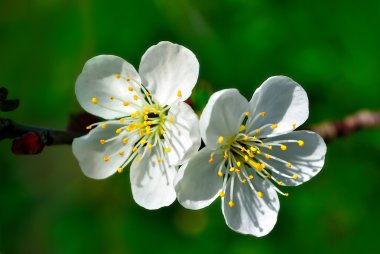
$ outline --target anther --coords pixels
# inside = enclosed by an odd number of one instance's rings
[[[229,156],[225,153],[223,157],[225,159],[229,158],[227,157]]]
[[[86,128],[87,130],[91,130],[92,128],[92,126],[87,126]]]
[[[169,120],[172,124],[174,122],[174,118],[171,116],[169,119]]]
[[[237,173],[238,173],[242,172],[238,169],[235,169],[236,174]]]
[[[120,128],[116,129],[115,133],[116,132],[118,134],[120,134],[122,130],[123,129]]]
[[[244,185],[247,181],[248,180],[244,178],[243,180],[242,178],[242,182]]]
[[[224,139],[223,135],[222,137],[221,135],[218,139],[218,143],[221,143],[219,144],[223,143]]]
[[[133,98],[136,102],[138,100],[138,96],[136,95],[134,95]]]
[[[218,173],[218,176],[222,177],[223,175],[223,174],[220,170]]]
[[[126,121],[124,120],[126,119],[123,118],[119,119],[120,124],[121,123],[124,123]]]
[[[298,175],[297,174],[293,174],[292,178],[295,179],[299,178],[298,177]]]
[[[123,172],[123,168],[120,167],[117,169],[118,173],[122,173]]]
[[[239,168],[241,166],[241,162],[239,161],[236,163]]]
[[[292,165],[289,161],[287,164],[287,167],[291,168]]]
[[[228,201],[230,202],[228,203],[230,207],[232,207],[236,204],[232,201]]]
[[[102,124],[101,127],[102,129],[106,129],[107,125],[106,124]]]
[[[104,139],[100,139],[100,144],[103,144],[101,145],[105,144],[105,140]]]
[[[145,93],[146,97],[149,97],[151,95],[149,94],[151,93],[147,92]]]
[[[211,164],[212,164],[214,160],[213,161],[213,157],[210,157],[209,162]]]
[[[246,117],[247,116],[250,116],[250,112],[246,111],[248,112],[245,112]]]
[[[110,96],[110,100],[114,100],[114,96]]]
[[[152,148],[152,144],[148,144],[147,148],[149,149],[147,150],[151,150]]]
[[[266,176],[267,176],[267,178],[271,179],[272,177],[272,175],[268,173]]]
[[[263,117],[266,116],[266,112],[261,112],[261,116]]]
[[[131,86],[129,86],[128,89],[129,91],[133,91],[133,87]]]
[[[260,129],[256,129],[255,131],[258,135],[261,131]]]
[[[267,148],[270,150],[272,150],[272,146],[270,144]]]
[[[276,129],[278,126],[278,124],[275,124],[271,125],[272,130],[273,129]]]
[[[177,95],[178,97],[182,97],[182,93],[181,90],[178,90]]]
[[[257,193],[258,197],[263,198],[263,193],[259,191]]]
[[[239,129],[240,132],[241,130],[241,132],[245,130],[245,125],[241,125]]]
[[[249,175],[249,178],[252,179],[255,177],[253,175]]]
[[[125,153],[122,151],[118,152],[119,155],[121,156]]]
[[[93,104],[98,104],[98,102],[97,98],[93,97],[91,101]]]
[[[123,142],[125,145],[128,141],[128,139],[126,138],[125,139],[124,137]]]
[[[120,77],[120,74],[116,74],[113,76],[117,79],[120,79],[121,75]]]
[[[244,157],[244,158],[246,162],[250,159],[249,158],[246,154]]]
[[[138,148],[136,147],[135,147],[131,150],[134,152],[136,152]]]
[[[235,170],[234,166],[233,168],[232,166],[229,171],[232,172],[236,171]]]
[[[287,150],[287,146],[286,145],[282,145],[281,144],[280,149],[283,151]]]
[[[161,158],[157,158],[157,163],[161,163],[162,161],[162,159]]]
[[[271,155],[267,154],[266,153],[265,158],[269,160],[270,158],[270,156]]]
[[[276,182],[279,184],[277,185],[282,185],[284,183],[281,181]]]
[[[129,102],[123,102],[124,107],[125,106],[129,106]]]
[[[220,193],[219,191],[219,196],[222,197],[226,196],[225,195],[225,193],[221,191]]]
[[[109,157],[108,156],[104,156],[103,159],[106,163],[107,162],[109,161]]]
[[[292,125],[293,129],[296,129],[296,124],[294,122]]]
[[[170,146],[169,148],[168,146],[166,149],[165,147],[165,152],[169,153],[171,150]]]
[[[165,133],[165,132],[162,128],[160,131],[161,136],[162,135],[166,134]]]
[[[243,139],[246,141],[248,141],[249,137],[249,136],[246,135],[246,137],[245,135]]]
[[[298,140],[297,142],[300,147],[303,147],[304,145],[304,141],[302,140]]]

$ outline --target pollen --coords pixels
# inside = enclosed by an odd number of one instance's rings
[[[126,138],[125,139],[124,137],[123,142],[125,145],[128,141],[128,139]]]
[[[257,150],[257,152],[256,153],[260,155],[261,154],[262,154],[261,150]]]
[[[169,148],[168,146],[166,149],[165,147],[165,152],[169,153],[171,150],[170,146]]]
[[[178,90],[177,95],[178,97],[182,97],[182,93],[181,90]]]
[[[232,201],[232,200],[228,202],[230,203],[228,203],[230,207],[232,207],[236,204]]]
[[[257,193],[258,197],[263,198],[263,193],[259,191]]]
[[[103,144],[101,145],[105,144],[105,140],[104,139],[100,139],[100,144]]]
[[[246,111],[248,112],[245,112],[245,114],[247,117],[250,116],[250,112]]]
[[[276,129],[278,126],[278,124],[275,124],[271,125],[272,130],[273,129]]]
[[[266,112],[261,112],[261,116],[263,117],[266,116]]]
[[[223,175],[223,174],[220,170],[218,173],[218,176],[222,177]]]
[[[283,151],[287,150],[287,146],[286,145],[282,145],[281,144],[280,149]]]
[[[93,97],[91,101],[93,104],[98,104],[98,99],[95,97]]]
[[[106,163],[107,162],[109,161],[109,157],[108,156],[104,156],[103,159]]]
[[[136,95],[134,95],[133,98],[136,102],[138,100],[138,96]]]
[[[101,127],[102,129],[106,129],[107,125],[106,124],[102,124]]]
[[[272,177],[272,175],[268,173],[267,176],[267,178],[271,179]]]
[[[292,165],[289,161],[287,164],[287,167],[291,168],[292,166]]]
[[[219,196],[222,197],[226,196],[225,195],[225,193],[221,191],[220,193],[219,191]]]
[[[304,141],[302,140],[298,140],[297,142],[300,147],[303,147],[304,145]]]
[[[117,169],[118,173],[122,173],[123,172],[123,168],[120,167]]]
[[[136,114],[132,113],[131,116],[131,117],[133,120],[136,116]]]
[[[221,143],[219,144],[223,143],[224,139],[223,135],[222,137],[221,135],[218,139],[218,143]]]
[[[129,102],[123,102],[124,107],[125,106],[129,106]]]
[[[258,137],[254,136],[252,137],[254,141],[258,139],[256,138]]]
[[[295,179],[299,178],[298,177],[298,175],[297,174],[293,174],[292,178]]]
[[[133,91],[133,87],[131,86],[129,86],[128,89],[129,91]]]
[[[114,96],[110,96],[110,98],[109,96],[110,100],[114,100]]]

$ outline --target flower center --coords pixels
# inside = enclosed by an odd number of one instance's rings
[[[299,175],[295,174],[291,176],[281,173],[269,164],[267,160],[275,160],[285,165],[289,168],[295,169],[292,163],[277,157],[270,154],[273,149],[277,149],[281,151],[286,151],[288,147],[282,143],[298,143],[299,147],[304,147],[304,141],[300,140],[284,140],[268,142],[265,143],[265,136],[260,136],[260,133],[266,128],[276,129],[279,125],[275,123],[266,124],[259,128],[252,131],[245,128],[245,124],[250,116],[250,112],[245,112],[241,118],[241,124],[239,133],[226,140],[221,135],[218,140],[219,146],[223,159],[219,166],[218,175],[224,178],[222,191],[219,194],[221,198],[225,197],[225,192],[228,180],[230,179],[229,207],[234,207],[233,196],[234,183],[236,179],[242,184],[249,184],[250,188],[254,191],[259,198],[265,197],[261,191],[256,191],[253,182],[254,177],[259,177],[265,181],[269,182],[272,187],[279,193],[288,197],[288,194],[280,191],[274,184],[281,185],[284,183],[272,175],[272,172],[283,177],[297,179]],[[266,116],[266,112],[262,112],[254,117],[253,121]],[[214,152],[210,156],[209,163],[213,163],[214,159]]]
[[[156,148],[158,154],[157,163],[161,163],[167,153],[171,152],[171,147],[165,147],[165,140],[167,131],[167,124],[173,124],[175,120],[173,116],[169,114],[170,107],[178,102],[182,95],[181,91],[177,91],[178,99],[173,104],[163,106],[156,102],[147,89],[140,83],[128,77],[122,77],[117,73],[114,78],[119,79],[123,79],[127,85],[132,82],[128,87],[128,91],[132,93],[133,101],[125,101],[114,96],[109,97],[110,100],[118,100],[124,106],[128,106],[135,109],[134,113],[129,114],[119,119],[111,120],[92,124],[86,128],[91,129],[95,126],[101,126],[102,129],[107,129],[109,125],[114,126],[121,125],[115,130],[115,134],[107,139],[100,139],[99,141],[102,145],[113,142],[122,142],[124,145],[116,154],[104,155],[104,162],[107,162],[115,156],[122,156],[132,148],[132,153],[118,169],[119,174],[133,159],[139,160],[144,156],[146,152]],[[107,107],[94,96],[90,102],[101,107]],[[139,104],[133,102],[141,100]],[[142,157],[136,157],[139,153]]]

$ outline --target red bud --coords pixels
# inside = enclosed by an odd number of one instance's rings
[[[43,149],[44,148],[44,144],[39,134],[35,132],[29,132],[27,133],[14,139],[12,145],[12,152],[17,155],[32,155],[40,153]]]

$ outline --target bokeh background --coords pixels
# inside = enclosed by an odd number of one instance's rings
[[[236,86],[247,98],[268,76],[281,74],[290,76],[304,86],[309,95],[311,113],[307,125],[341,118],[360,109],[379,109],[380,31],[380,1],[334,1],[196,0],[97,1],[81,0],[0,0],[0,86],[8,87],[11,97],[21,99],[21,107],[13,113],[1,113],[1,117],[10,117],[18,122],[61,129],[65,128],[70,113],[82,112],[74,94],[74,83],[86,60],[98,54],[116,54],[138,67],[140,58],[148,47],[162,40],[168,40],[187,46],[197,55],[201,66],[200,78],[217,90]],[[276,227],[268,236],[261,238],[240,235],[228,229],[224,222],[220,209],[220,201],[205,209],[198,211],[185,210],[178,203],[156,211],[148,211],[135,204],[131,195],[128,171],[101,181],[89,179],[83,175],[68,146],[47,148],[38,156],[18,157],[10,153],[10,140],[0,142],[0,253],[290,253],[373,253],[378,251],[380,177],[380,129],[363,131],[329,144],[325,167],[320,174],[311,181],[295,189],[287,187],[290,197],[281,197],[281,209]]]

